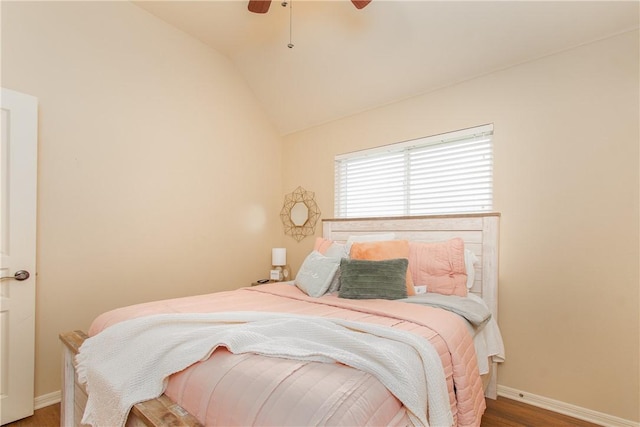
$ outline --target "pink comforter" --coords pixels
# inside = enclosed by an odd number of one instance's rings
[[[406,425],[410,422],[402,405],[374,376],[343,365],[279,359],[256,355],[234,355],[223,349],[219,349],[207,360],[196,364],[170,377],[165,394],[207,425]],[[445,310],[388,300],[348,300],[329,295],[319,298],[308,297],[294,286],[276,283],[231,291],[141,304],[113,310],[96,318],[89,331],[90,336],[115,323],[132,318],[161,313],[193,313],[231,311],[249,311],[280,312],[337,318],[383,325],[412,332],[429,340],[434,346],[442,360],[454,419],[459,426],[479,426],[485,403],[472,340],[461,317]]]

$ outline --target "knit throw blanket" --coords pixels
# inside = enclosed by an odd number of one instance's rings
[[[443,368],[438,354],[428,341],[408,332],[359,322],[275,313],[241,312],[196,314],[162,314],[128,320],[111,326],[85,341],[76,356],[78,380],[87,387],[88,397],[82,423],[98,426],[123,426],[133,404],[158,397],[164,392],[169,376],[199,361],[207,359],[217,347],[223,346],[233,353],[254,353],[274,357],[330,363],[339,362],[372,374],[404,404],[414,425],[450,426],[453,422]]]

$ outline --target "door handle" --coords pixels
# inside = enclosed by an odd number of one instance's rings
[[[13,275],[15,276],[10,276],[0,277],[0,280],[10,279],[14,279],[19,281],[23,281],[29,278],[30,277],[30,273],[28,271],[24,270],[19,270]]]

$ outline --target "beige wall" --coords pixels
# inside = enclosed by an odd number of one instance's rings
[[[634,31],[505,70],[285,137],[283,164],[285,190],[301,185],[314,192],[325,219],[333,215],[333,155],[487,123],[494,123],[495,183],[495,210],[502,213],[501,226],[499,321],[506,345],[507,361],[499,370],[499,384],[633,421],[639,419],[639,209],[639,107],[638,32]],[[293,267],[297,268],[312,245],[312,238],[299,243],[288,241]]]
[[[270,247],[281,244],[283,237],[278,215],[283,195],[280,170],[281,140],[241,78],[227,59],[128,2],[2,2],[2,86],[36,96],[39,100],[39,139],[37,289],[36,396],[60,390],[60,347],[57,336],[62,330],[87,329],[92,318],[107,309],[143,301],[236,288],[266,275],[270,266]]]
[[[639,420],[638,197],[638,92],[638,32],[632,32],[286,137],[284,145],[227,59],[126,2],[2,3],[2,86],[37,96],[40,100],[36,396],[59,390],[59,331],[87,328],[94,315],[111,308],[146,300],[236,288],[266,274],[271,246],[285,242],[295,271],[314,241],[283,240],[278,215],[283,195],[300,185],[313,192],[325,218],[333,216],[333,158],[335,154],[486,123],[495,125],[495,209],[501,212],[500,320],[509,359],[500,369],[500,384],[632,420]]]

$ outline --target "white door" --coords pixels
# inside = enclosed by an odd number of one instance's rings
[[[0,278],[0,374],[0,418],[2,424],[32,415],[34,406],[34,354],[35,332],[35,298],[36,276],[35,271],[36,245],[37,120],[37,98],[6,89],[1,89],[1,104],[0,197],[1,201],[0,220]]]

